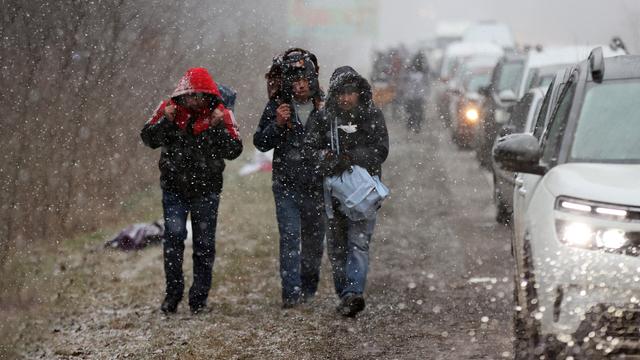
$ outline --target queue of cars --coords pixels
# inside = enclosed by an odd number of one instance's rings
[[[607,46],[570,46],[516,50],[502,47],[502,53],[490,71],[472,65],[487,54],[468,53],[458,58],[448,59],[449,67],[437,100],[437,108],[455,143],[474,150],[480,163],[492,172],[497,221],[510,226],[512,233],[511,249],[515,260],[514,293],[514,334],[516,359],[565,359],[640,358],[640,163],[640,96],[640,56],[629,55],[619,38]],[[479,87],[471,86],[475,81],[487,84]]]

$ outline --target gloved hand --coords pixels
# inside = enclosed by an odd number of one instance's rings
[[[337,175],[341,174],[346,170],[350,168],[352,164],[351,159],[349,155],[345,153],[342,153],[338,155],[338,156],[334,166],[333,165],[332,171],[333,175]]]

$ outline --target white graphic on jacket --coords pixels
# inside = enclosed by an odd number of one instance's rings
[[[341,125],[337,126],[338,128],[344,131],[349,134],[354,133],[357,131],[357,124],[353,124],[350,122],[346,125]]]

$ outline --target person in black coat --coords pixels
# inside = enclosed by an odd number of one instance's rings
[[[315,165],[317,170],[324,176],[339,175],[353,165],[357,165],[367,170],[371,176],[381,176],[381,165],[386,160],[389,149],[388,134],[383,114],[372,102],[372,92],[369,83],[351,67],[344,66],[335,70],[331,77],[326,105],[320,116],[315,117],[305,138],[304,153]],[[338,310],[342,315],[352,317],[365,308],[364,293],[369,261],[369,245],[376,221],[375,217],[358,221],[351,220],[340,210],[339,203],[334,199],[332,204],[326,204],[332,207],[333,218],[327,220],[327,249],[332,266],[335,289],[341,300]],[[337,139],[332,138],[332,123],[337,129]]]
[[[283,308],[293,307],[312,298],[317,290],[323,248],[324,232],[322,190],[321,178],[302,154],[303,141],[310,124],[319,113],[322,102],[322,94],[317,81],[318,71],[316,57],[302,49],[291,49],[282,56],[275,59],[267,79],[275,82],[277,86],[269,88],[270,99],[265,108],[253,139],[256,149],[265,152],[274,149],[273,161],[272,188],[274,195],[280,239],[279,244],[279,253]]]

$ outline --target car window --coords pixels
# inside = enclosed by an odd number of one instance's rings
[[[561,96],[556,107],[556,109],[550,121],[548,130],[543,141],[542,153],[542,162],[546,164],[552,164],[556,162],[559,149],[570,112],[576,88],[576,83],[574,82],[569,84],[567,89]]]
[[[524,90],[527,91],[533,87],[533,82],[538,75],[539,71],[539,69],[533,69],[529,71],[527,78],[525,82],[525,86]]]
[[[504,63],[500,72],[497,85],[497,93],[506,90],[511,90],[517,93],[518,85],[520,84],[520,80],[523,74],[524,62],[520,61],[516,62]]]
[[[554,85],[555,81],[553,81],[549,87],[544,98],[533,129],[532,130],[533,134],[536,138],[540,139],[541,136],[544,129],[544,124],[551,100],[552,92]]]
[[[510,118],[510,123],[515,126],[515,132],[520,133],[524,131],[524,127],[534,94],[528,93],[512,108]]]
[[[470,92],[478,92],[480,88],[485,87],[490,84],[490,74],[488,73],[486,74],[482,74],[474,75],[470,78],[467,86],[467,90]]]
[[[588,90],[583,103],[576,129],[570,154],[570,159],[577,161],[616,162],[640,162],[640,121],[637,116],[640,112],[640,81],[623,82],[595,85]]]
[[[530,106],[529,114],[527,116],[527,120],[524,127],[523,128],[523,132],[531,132],[532,123],[537,118],[541,108],[542,102],[539,98],[534,104],[535,108],[533,109],[532,110]]]

